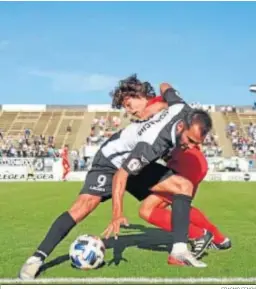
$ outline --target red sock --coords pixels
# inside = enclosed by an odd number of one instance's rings
[[[204,213],[199,210],[199,209],[192,207],[191,206],[190,217],[190,222],[196,226],[200,228],[203,228],[212,233],[214,237],[214,240],[212,240],[216,243],[220,243],[223,242],[225,238],[218,229],[218,228],[211,223],[204,214]]]
[[[172,213],[170,210],[162,208],[157,208],[157,207],[153,209],[153,210],[147,221],[152,224],[166,231],[172,231],[171,222]],[[198,227],[192,224],[190,224],[189,227],[189,239],[193,239],[200,238],[204,233],[204,229]]]
[[[63,179],[64,181],[69,172],[69,170],[65,170],[63,174],[62,180]]]

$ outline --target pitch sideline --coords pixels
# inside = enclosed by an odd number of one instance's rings
[[[240,277],[228,278],[216,278],[212,277],[208,278],[148,278],[144,277],[138,278],[102,278],[96,277],[94,278],[45,278],[28,281],[23,281],[19,279],[3,279],[5,278],[0,279],[0,285],[7,284],[52,284],[56,283],[75,284],[73,283],[80,284],[107,284],[105,283],[112,284],[122,284],[126,283],[135,284],[196,284],[217,284],[224,283],[228,284],[237,283],[249,283],[256,282],[256,277],[246,278]]]

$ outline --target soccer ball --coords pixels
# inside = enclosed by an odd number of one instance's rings
[[[99,237],[88,235],[81,235],[71,244],[69,252],[69,255],[73,266],[79,269],[87,270],[90,269],[95,269],[102,265],[104,261],[105,250],[105,246],[101,239]]]

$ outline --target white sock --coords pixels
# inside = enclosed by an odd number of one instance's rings
[[[174,243],[172,249],[171,254],[176,254],[181,253],[189,250],[188,249],[188,248],[186,243],[178,242],[180,243]]]

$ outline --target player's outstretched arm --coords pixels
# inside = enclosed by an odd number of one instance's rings
[[[128,177],[128,173],[122,168],[120,168],[115,174],[113,178],[112,197],[112,208],[113,218],[117,218],[123,215],[123,199],[127,182]]]
[[[115,174],[113,178],[112,195],[112,220],[108,227],[107,228],[103,233],[104,236],[107,240],[113,233],[115,237],[117,240],[118,236],[120,229],[120,225],[124,225],[128,226],[128,222],[127,220],[123,215],[123,199],[126,187],[127,182],[128,174],[124,169],[120,168]]]
[[[147,165],[151,162],[160,157],[161,154],[159,154],[161,150],[159,150],[157,154],[151,145],[145,142],[139,142],[133,150],[130,155],[119,170],[115,174],[113,179],[112,192],[112,221],[107,228],[103,233],[103,235],[107,240],[113,233],[116,239],[119,233],[121,224],[128,225],[127,219],[123,215],[123,197],[125,192],[127,181],[129,175],[136,175]]]

